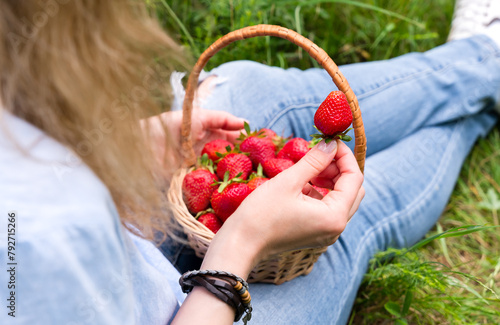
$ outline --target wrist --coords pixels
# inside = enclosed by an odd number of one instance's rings
[[[201,269],[208,269],[226,271],[237,275],[246,280],[251,271],[260,259],[262,248],[256,236],[252,236],[243,226],[235,215],[226,220],[224,225],[219,231],[212,241],[206,254],[202,264]]]

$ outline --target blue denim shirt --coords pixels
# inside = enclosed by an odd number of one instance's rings
[[[180,275],[175,269],[151,243],[134,236],[121,225],[116,208],[108,190],[95,174],[70,151],[28,123],[0,110],[0,266],[0,324],[161,324],[168,324],[184,297],[177,282]]]

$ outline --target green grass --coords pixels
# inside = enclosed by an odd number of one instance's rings
[[[500,324],[500,228],[484,228],[479,231],[460,236],[436,239],[426,245],[415,250],[397,250],[380,253],[373,261],[372,268],[365,278],[365,281],[359,292],[352,318],[353,324],[392,324],[396,319],[405,320],[412,324]],[[479,141],[469,156],[463,168],[458,182],[448,205],[437,226],[426,238],[429,238],[447,229],[469,225],[486,225],[499,226],[498,213],[500,209],[500,170],[498,163],[500,156],[500,129],[497,125],[487,138]],[[412,292],[412,300],[408,310],[404,308],[408,292]],[[396,256],[388,264],[386,256]]]
[[[427,239],[446,231],[446,235],[409,250],[392,250],[377,254],[359,291],[350,321],[354,324],[500,324],[500,228],[465,228],[475,232],[455,232],[462,227],[499,225],[500,197],[500,129],[498,124],[487,138],[478,142],[466,161],[450,201],[437,226],[428,234]],[[145,0],[158,15],[165,28],[196,57],[215,40],[229,31],[242,27],[261,23],[276,24],[296,30],[311,39],[328,52],[337,64],[385,59],[414,51],[425,51],[445,42],[454,7],[454,0],[423,1],[419,0],[311,0],[305,1],[223,0]],[[305,68],[317,66],[306,53],[287,41],[275,38],[266,37],[262,39],[250,39],[233,44],[209,61],[208,70],[230,60],[248,59],[276,66]]]
[[[436,0],[429,4],[424,4],[420,1],[396,1],[392,0],[376,1],[332,0],[285,0],[277,1],[255,0],[187,0],[182,1],[162,0],[146,0],[155,8],[166,29],[197,56],[219,37],[234,29],[262,23],[279,25],[293,29],[312,40],[329,53],[337,64],[343,64],[371,60],[385,59],[412,51],[423,51],[445,42],[454,2],[447,0]],[[226,49],[223,54],[214,56],[209,62],[208,69],[217,66],[224,62],[240,59],[249,59],[275,66],[307,68],[318,65],[308,55],[288,41],[270,37],[263,39],[251,39],[238,42]]]

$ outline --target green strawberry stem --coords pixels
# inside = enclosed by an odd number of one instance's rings
[[[263,168],[261,164],[259,162],[257,169],[257,171],[252,173],[249,177],[247,181],[247,183],[253,179],[258,178],[258,177],[262,178],[264,177]]]
[[[195,217],[195,219],[197,219],[203,215],[209,213],[215,213],[213,209],[211,208],[209,208],[203,211],[198,212]]]
[[[222,182],[215,182],[210,185],[215,186],[219,185],[218,190],[219,193],[222,193],[227,186],[234,183],[245,183],[246,181],[242,179],[241,178],[242,173],[241,172],[237,174],[234,178],[230,179],[229,178],[230,172],[228,171],[226,171],[224,175],[224,178]]]
[[[207,154],[206,153],[202,155],[202,156],[198,158],[197,163],[197,168],[204,168],[210,171],[210,172],[214,173],[214,168],[213,161],[210,159],[209,158]]]
[[[348,135],[346,134],[353,128],[348,128],[348,129],[342,132],[340,132],[330,136],[324,134],[320,131],[314,126],[320,133],[309,135],[313,138],[310,143],[310,148],[314,147],[316,145],[324,139],[326,144],[327,143],[328,143],[332,141],[332,140],[339,139],[343,141],[348,142],[352,140],[352,138]]]
[[[215,152],[217,153],[215,153],[217,157],[222,158],[229,154],[230,153],[239,153],[239,151],[235,149],[231,149],[231,148],[229,145],[225,147],[226,151],[225,153]],[[221,160],[219,158],[219,160],[217,162]]]
[[[249,125],[245,120],[244,124],[244,128],[248,136],[249,135],[251,134],[251,130]]]
[[[260,138],[264,137],[264,132],[261,130],[257,129],[254,131],[252,131],[250,125],[245,120],[244,125],[244,129],[246,134],[245,134],[242,132],[240,132],[240,134],[238,138],[236,139],[239,141],[243,141],[247,138],[253,136]]]
[[[257,169],[257,173],[255,174],[259,177],[263,177],[264,176],[263,172],[263,168],[261,164],[259,162]]]

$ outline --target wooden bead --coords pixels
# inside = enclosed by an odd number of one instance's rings
[[[248,299],[242,299],[242,303],[245,304],[249,304],[251,302],[251,298],[249,295]]]
[[[244,286],[239,282],[237,282],[234,286],[235,290],[237,291],[242,290],[240,289]]]
[[[241,295],[242,300],[248,299],[250,296],[249,292],[247,291]]]

